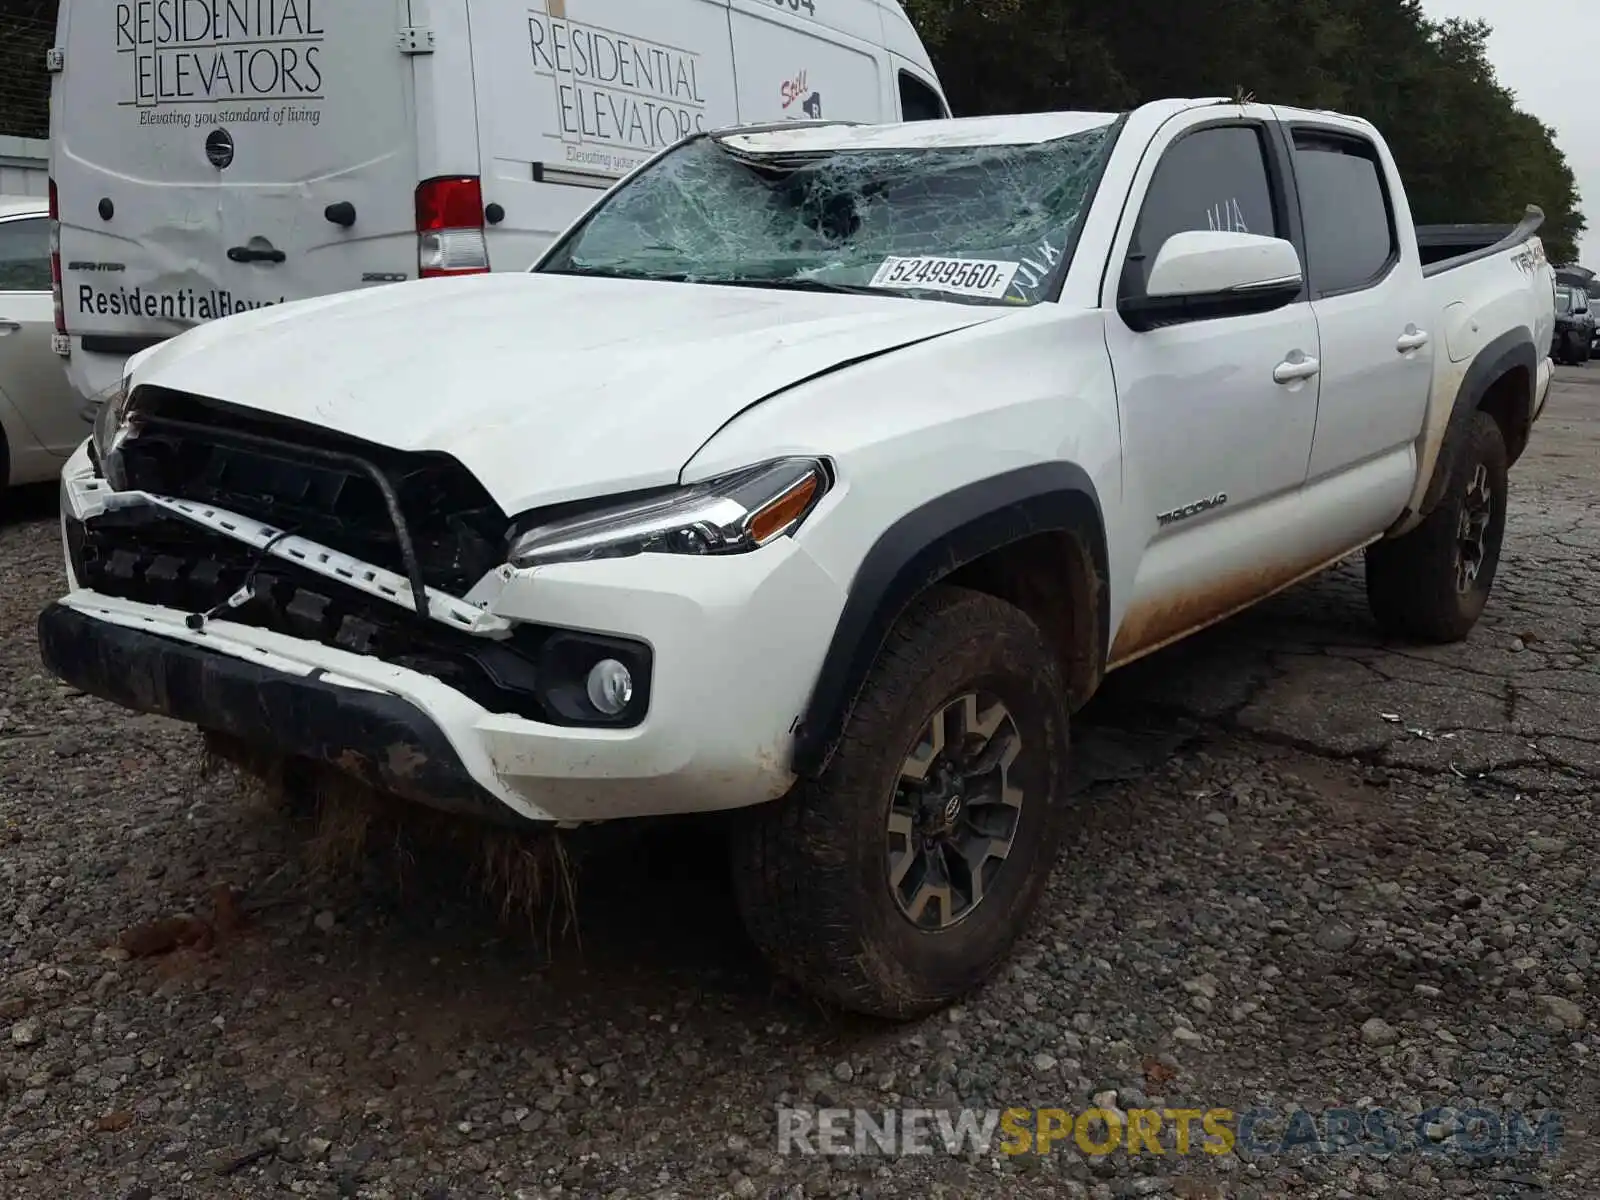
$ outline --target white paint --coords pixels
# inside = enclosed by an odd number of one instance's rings
[[[493,616],[645,639],[656,653],[650,714],[636,730],[579,730],[486,713],[434,679],[323,646],[215,623],[218,650],[246,657],[258,652],[408,698],[438,722],[477,779],[519,813],[576,820],[731,807],[771,799],[789,787],[788,751],[845,601],[873,542],[904,515],[969,484],[1033,464],[1074,463],[1094,482],[1107,526],[1110,613],[1118,663],[1193,631],[1383,535],[1427,478],[1462,371],[1448,353],[1431,354],[1452,304],[1469,304],[1480,346],[1517,327],[1547,341],[1554,318],[1548,266],[1518,249],[1422,280],[1410,224],[1392,282],[1329,305],[1305,300],[1253,315],[1207,319],[1135,333],[1116,312],[1117,285],[1145,191],[1164,150],[1178,137],[1215,118],[1328,122],[1371,136],[1371,126],[1326,115],[1201,102],[1162,102],[1131,114],[1087,213],[1060,300],[1019,308],[933,300],[534,275],[407,285],[266,310],[200,329],[140,358],[132,381],[193,391],[402,448],[447,451],[468,467],[507,511],[699,480],[790,454],[829,458],[838,480],[796,533],[752,553],[702,558],[656,553],[492,574],[469,597]],[[1185,288],[1280,279],[1292,266],[1282,247],[1233,233],[1183,235],[1165,261]],[[177,613],[74,593],[72,604],[188,640]],[[994,121],[998,142],[1036,136],[1040,120]],[[82,452],[67,467],[70,481],[91,474]],[[932,124],[925,145],[938,148],[949,131]],[[1182,614],[1166,629],[1151,614]]]
[[[689,457],[725,421],[765,396],[836,363],[1003,316],[1004,308],[880,296],[853,296],[550,275],[510,274],[476,278],[430,280],[318,299],[200,327],[152,352],[133,377],[329,425],[347,434],[396,446],[445,450],[471,468],[505,512],[673,482]]]
[[[1239,232],[1189,231],[1170,236],[1158,252],[1150,272],[1147,289],[1151,296],[1182,297],[1228,292],[1302,280],[1302,270],[1298,254],[1291,241]]]
[[[68,67],[52,79],[52,168],[61,200],[68,328],[74,339],[69,374],[82,396],[96,396],[117,382],[126,356],[83,350],[83,335],[168,336],[246,305],[297,300],[417,277],[415,191],[424,179],[479,176],[484,208],[499,206],[504,218],[485,227],[490,265],[495,271],[522,271],[610,185],[686,134],[816,112],[831,120],[898,120],[901,69],[938,89],[931,62],[896,0],[830,0],[811,11],[754,0],[433,0],[321,0],[294,10],[310,21],[305,30],[254,29],[259,5],[213,6],[224,23],[247,21],[219,47],[202,4],[188,11],[198,37],[183,44],[162,44],[168,26],[133,18],[149,12],[82,0],[61,0],[59,39]],[[222,171],[207,160],[206,139],[224,125],[235,141],[235,159]],[[434,34],[430,53],[401,54],[396,31],[421,24]],[[269,247],[287,256],[280,263],[230,261],[229,249]],[[356,223],[346,229],[324,219],[325,208],[340,201],[355,205]],[[809,92],[786,109],[784,85],[804,75]],[[73,263],[122,264],[117,271],[71,269]],[[99,216],[101,198],[114,200],[114,218]]]

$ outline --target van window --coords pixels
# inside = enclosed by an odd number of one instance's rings
[[[1363,139],[1298,129],[1295,133],[1295,169],[1305,225],[1307,265],[1319,296],[1351,291],[1376,284],[1399,254],[1387,192],[1373,146]]]
[[[1224,126],[1199,129],[1182,137],[1166,150],[1152,178],[1139,216],[1122,281],[1122,296],[1143,295],[1149,270],[1164,242],[1178,232],[1213,230],[1281,237],[1260,130],[1253,126]]]
[[[902,121],[938,120],[949,116],[942,100],[934,90],[911,73],[901,70],[899,74],[899,93]]]
[[[50,261],[50,242],[48,222],[41,217],[0,222],[0,292],[49,292],[52,288]]]

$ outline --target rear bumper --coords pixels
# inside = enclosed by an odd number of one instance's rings
[[[64,364],[70,382],[77,393],[87,401],[102,396],[121,382],[128,358],[133,351],[133,341],[125,346],[87,339],[74,335],[72,339],[72,353]]]
[[[476,782],[439,728],[420,708],[392,694],[357,689],[325,681],[321,671],[298,675],[151,632],[110,623],[58,602],[42,612],[37,626],[44,665],[60,678],[87,693],[137,711],[164,715],[265,748],[333,766],[397,795],[447,811],[505,823],[517,823],[516,814]]]

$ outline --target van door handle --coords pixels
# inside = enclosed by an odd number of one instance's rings
[[[1408,326],[1406,331],[1397,339],[1396,348],[1399,353],[1406,354],[1422,348],[1428,344],[1430,336],[1427,332],[1418,330],[1415,326]]]
[[[227,252],[227,257],[232,261],[238,263],[267,262],[278,264],[285,262],[287,258],[286,253],[278,249],[260,250],[241,246],[230,248]]]
[[[1320,373],[1320,364],[1318,359],[1305,356],[1297,352],[1273,368],[1273,376],[1275,383],[1288,384],[1314,377]]]
[[[22,325],[17,321],[6,318],[0,318],[0,336],[7,335],[21,331]]]

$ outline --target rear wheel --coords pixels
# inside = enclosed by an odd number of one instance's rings
[[[1365,569],[1369,606],[1380,625],[1391,634],[1439,643],[1463,640],[1478,621],[1489,597],[1502,549],[1508,488],[1507,450],[1499,426],[1486,412],[1477,411],[1452,463],[1439,465],[1450,472],[1445,493],[1434,510],[1417,528],[1400,537],[1376,543],[1366,550]]]
[[[839,747],[821,779],[801,783],[787,798],[742,814],[734,841],[733,872],[742,914],[754,940],[775,968],[810,992],[858,1012],[904,1018],[942,1007],[983,982],[1001,962],[1038,902],[1066,828],[1067,709],[1065,688],[1051,648],[1025,613],[984,593],[939,586],[915,603],[895,626],[854,707]]]

